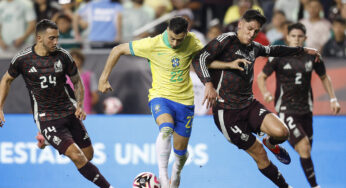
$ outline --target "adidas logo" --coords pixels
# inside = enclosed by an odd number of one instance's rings
[[[33,73],[37,72],[36,68],[33,66],[29,71],[29,73]]]
[[[291,65],[288,63],[283,67],[283,69],[288,70],[288,69],[292,69]]]

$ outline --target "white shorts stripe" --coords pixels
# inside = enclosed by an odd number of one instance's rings
[[[231,140],[226,128],[224,121],[224,110],[218,110],[218,117],[222,132],[226,139],[230,142],[231,142]]]

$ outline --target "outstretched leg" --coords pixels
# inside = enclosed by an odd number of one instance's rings
[[[65,153],[66,156],[69,157],[78,169],[79,172],[87,179],[91,181],[96,185],[101,188],[109,188],[111,187],[109,183],[108,182],[99,171],[98,168],[88,161],[87,157],[86,157],[81,149],[80,149],[75,143],[70,145],[67,149]]]
[[[271,113],[270,113],[265,116],[260,128],[262,132],[266,133],[269,136],[263,139],[263,144],[277,157],[279,161],[285,164],[289,164],[291,160],[289,155],[287,151],[282,147],[278,145],[282,143],[288,139],[289,135],[289,131],[287,127],[275,114]]]
[[[170,188],[178,188],[180,183],[180,175],[183,168],[188,158],[189,153],[188,153],[187,149],[189,138],[190,137],[185,137],[180,135],[175,132],[174,133],[173,135],[174,139],[174,148],[175,158],[174,163],[172,168],[172,172]]]
[[[289,186],[286,182],[284,178],[275,165],[269,160],[266,152],[264,149],[262,144],[256,139],[256,140],[252,146],[248,149],[246,151],[255,161],[261,173],[264,175],[280,188],[288,188]]]
[[[308,138],[306,137],[305,137],[297,143],[294,147],[294,148],[298,153],[300,157],[300,162],[306,177],[311,187],[317,187],[318,185],[316,181],[315,171],[314,170],[314,166],[311,157],[311,146]]]
[[[156,152],[158,163],[159,173],[159,177],[161,185],[162,188],[169,188],[168,168],[168,164],[171,150],[171,139],[173,132],[174,125],[172,116],[169,114],[162,114],[156,118],[156,123],[159,125],[160,131],[156,141]]]

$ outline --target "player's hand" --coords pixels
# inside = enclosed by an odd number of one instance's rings
[[[233,61],[229,63],[228,64],[230,69],[237,69],[241,71],[244,71],[244,68],[251,64],[251,62],[245,59],[238,59]]]
[[[312,48],[304,47],[305,54],[306,52],[307,54],[316,56],[315,60],[313,61],[315,62],[319,62],[322,58],[321,54],[320,53],[317,49]]]
[[[339,113],[341,109],[340,105],[336,99],[335,101],[331,101],[330,105],[331,107],[331,109],[334,115],[338,114]]]
[[[81,120],[85,120],[86,116],[86,114],[84,110],[82,109],[84,108],[77,107],[75,114],[76,117]]]
[[[0,127],[2,127],[4,125],[5,121],[4,114],[2,110],[0,110]]]
[[[106,93],[110,91],[114,91],[113,90],[109,82],[110,81],[105,81],[99,80],[98,90],[103,93]]]
[[[216,102],[217,99],[220,99],[220,97],[217,93],[212,83],[211,82],[207,82],[205,85],[205,94],[202,105],[207,101],[207,108],[211,108]]]
[[[268,103],[270,103],[273,99],[273,97],[270,92],[266,92],[263,97],[264,101]]]

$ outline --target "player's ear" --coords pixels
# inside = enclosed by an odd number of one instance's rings
[[[240,19],[238,23],[238,27],[237,25],[239,31],[240,28],[241,29],[244,23],[244,19]]]

